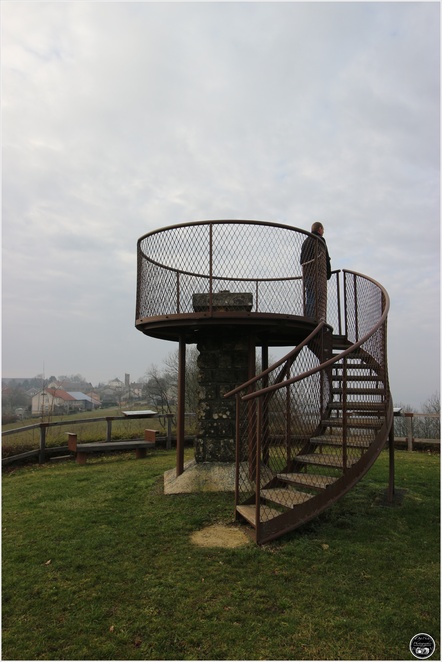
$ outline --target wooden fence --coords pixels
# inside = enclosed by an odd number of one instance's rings
[[[407,437],[399,437],[395,436],[395,442],[399,442],[406,443],[408,451],[413,451],[414,444],[421,445],[437,446],[440,450],[440,439],[430,438],[415,438],[414,433],[414,419],[425,418],[436,419],[436,418],[440,419],[440,414],[420,413],[406,412],[401,414],[406,420]]]
[[[167,424],[166,443],[166,448],[171,449],[172,433],[172,426],[173,414],[159,414],[150,412],[143,415],[141,412],[128,413],[123,416],[112,416],[52,422],[42,422],[5,431],[2,431],[2,438],[8,436],[21,433],[39,428],[39,448],[28,451],[12,456],[2,458],[2,466],[24,459],[37,456],[39,463],[44,463],[48,457],[60,455],[67,452],[67,443],[62,446],[47,447],[46,442],[47,430],[52,427],[64,426],[68,426],[72,427],[80,424],[85,424],[101,422],[106,422],[106,433],[105,442],[112,442],[112,425],[114,421],[133,419],[164,418]]]

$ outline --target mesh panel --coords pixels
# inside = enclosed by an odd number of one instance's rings
[[[327,322],[332,326],[335,334],[342,335],[344,332],[342,326],[343,296],[341,292],[340,272],[334,272],[327,285]]]
[[[289,488],[279,489],[272,485],[279,474],[285,474],[292,470],[297,455],[301,453],[310,439],[321,428],[321,421],[330,397],[330,384],[320,371],[295,384],[282,387],[258,399],[241,402],[240,427],[240,458],[239,485],[240,501],[245,504],[254,494],[258,484],[258,473],[260,491],[273,487],[271,498],[277,498],[277,504],[270,499],[261,501],[261,521],[267,521],[276,511],[291,507],[296,502],[308,499],[308,494]],[[319,346],[313,345],[301,350],[293,361],[289,360],[272,370],[269,375],[258,380],[256,390],[281,382],[318,367],[320,362]]]
[[[300,230],[286,226],[247,221],[208,221],[163,229],[147,235],[140,239],[138,246],[137,306],[136,316],[143,319],[164,315],[194,313],[192,294],[226,291],[237,293],[251,293],[253,297],[252,312],[303,316],[305,312],[305,293],[306,283],[300,261],[301,249],[304,242],[310,235]],[[316,251],[318,259],[309,268],[309,275],[314,279],[314,312],[309,316],[318,319],[325,319],[327,305],[325,265],[325,254],[322,249]],[[314,245],[321,241],[312,236]]]
[[[240,433],[238,441],[241,462],[238,477],[239,504],[258,504],[260,522],[265,523],[306,503],[335,483],[345,477],[376,441],[385,423],[389,394],[385,348],[386,332],[386,321],[376,328],[384,313],[385,301],[382,289],[375,283],[364,277],[346,273],[346,326],[351,340],[367,338],[360,346],[338,355],[332,364],[321,368],[325,356],[329,356],[331,337],[325,328],[307,345],[290,353],[284,363],[273,368],[268,376],[260,376],[255,386],[255,393],[271,385],[280,385],[277,389],[259,394],[248,400],[240,400]],[[336,281],[336,293],[340,284]]]

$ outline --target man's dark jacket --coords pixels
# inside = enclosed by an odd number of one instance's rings
[[[308,236],[303,243],[301,250],[300,262],[302,266],[303,265],[308,262],[314,259],[315,255],[316,245],[316,241],[312,236]],[[314,231],[312,234],[319,238],[323,243],[325,248],[326,254],[326,258],[327,280],[331,279],[331,260],[328,251],[325,239],[318,232]]]

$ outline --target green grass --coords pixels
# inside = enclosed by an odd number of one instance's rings
[[[179,495],[165,496],[162,491],[162,472],[174,466],[174,453],[157,450],[141,461],[129,454],[91,459],[86,466],[73,464],[30,466],[14,470],[3,477],[3,659],[53,660],[240,659],[335,660],[401,660],[414,659],[408,649],[411,636],[426,631],[438,641],[435,659],[439,659],[439,456],[416,453],[396,452],[396,487],[407,490],[402,505],[382,506],[388,475],[388,455],[383,454],[362,482],[335,506],[309,524],[262,548],[252,544],[236,549],[202,548],[192,545],[190,534],[212,523],[231,523],[234,515],[232,494]]]

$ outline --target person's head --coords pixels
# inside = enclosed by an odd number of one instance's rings
[[[321,237],[324,233],[324,228],[321,222],[316,222],[312,224],[311,231],[313,233],[317,233],[321,235]]]

